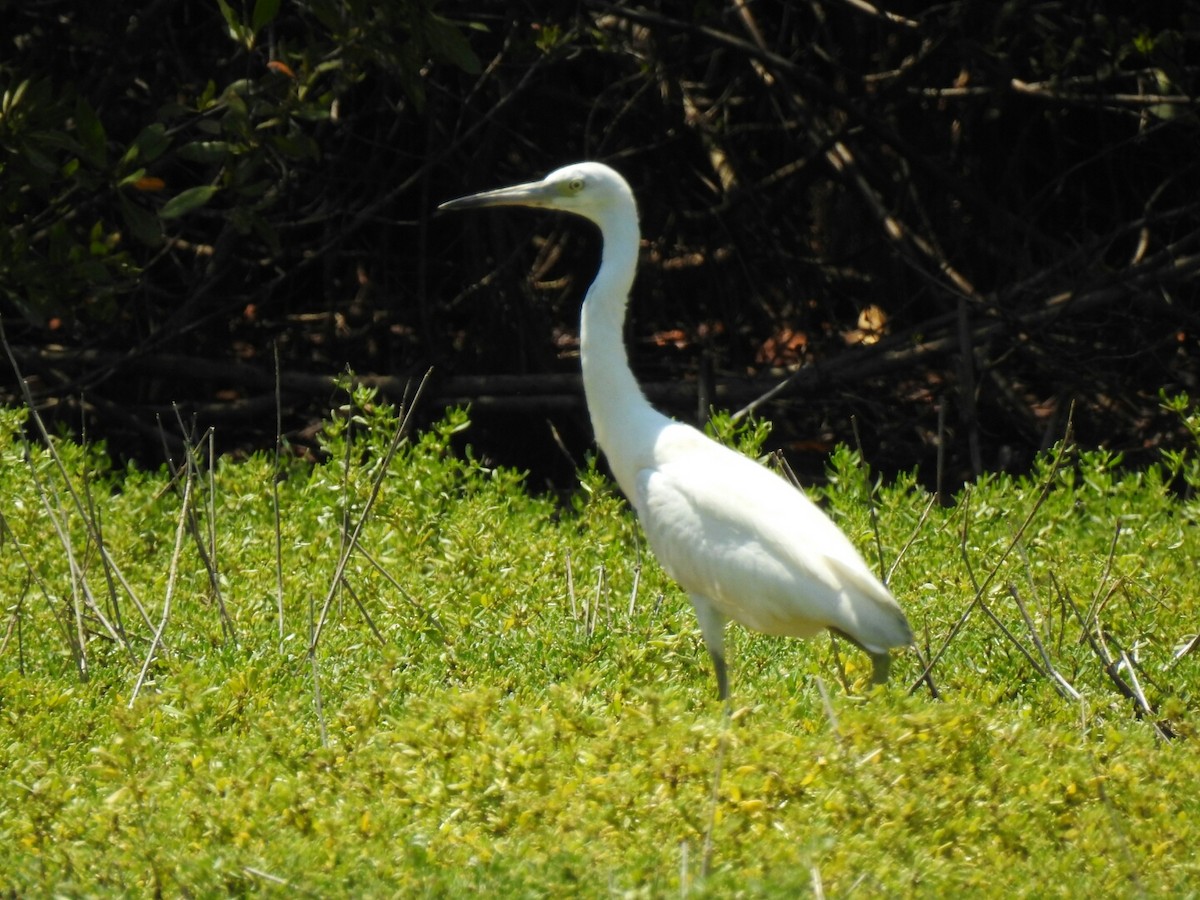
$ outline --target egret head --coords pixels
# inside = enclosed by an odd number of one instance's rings
[[[631,189],[622,176],[605,164],[590,162],[571,164],[552,172],[542,180],[484,192],[449,201],[440,205],[438,211],[451,211],[496,206],[521,206],[559,210],[573,213],[589,219],[602,227],[622,217],[636,221],[636,206]]]

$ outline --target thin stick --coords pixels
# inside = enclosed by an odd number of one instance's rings
[[[1121,695],[1132,701],[1135,706],[1135,713],[1139,719],[1156,714],[1138,684],[1136,688],[1128,683],[1121,675],[1122,665],[1113,658],[1104,640],[1103,631],[1097,618],[1085,618],[1069,592],[1061,589],[1055,580],[1055,585],[1070,605],[1082,627],[1086,638],[1093,651],[1102,663],[1102,667]],[[1157,722],[1151,722],[1157,734],[1166,740],[1174,736],[1172,731]],[[1127,666],[1132,678],[1137,683],[1131,663]],[[1127,663],[1131,662],[1122,649],[1122,660]]]
[[[646,638],[648,641],[653,627],[654,622],[661,608],[665,598],[663,593],[659,592],[655,602],[651,609],[646,625]]]
[[[156,654],[169,619],[178,571],[178,565],[189,518],[193,480],[192,466],[188,463],[184,491],[177,525],[174,550],[170,562],[162,615],[144,662],[132,692],[128,707],[132,708],[143,684],[150,666]]]
[[[606,584],[606,568],[602,562],[597,568],[597,579],[594,597],[591,606],[591,614],[586,633],[589,638],[592,637],[595,631],[601,602],[601,596]]]
[[[837,715],[832,704],[830,696],[823,679],[818,675],[815,680],[824,710],[830,723],[831,730],[835,736],[840,738],[841,734]]]
[[[215,457],[215,428],[208,428],[208,531],[209,553],[212,565],[210,580],[219,610],[223,629],[227,634],[228,638],[236,642],[237,638],[232,618],[229,614],[224,599],[224,594],[220,585],[220,573],[217,549],[216,518],[216,499],[217,495],[215,473],[216,464]]]
[[[348,560],[352,545],[350,541],[351,533],[351,508],[350,485],[351,463],[354,447],[354,439],[355,419],[352,406],[353,402],[352,388],[347,388],[351,393],[344,437],[344,450],[341,485],[342,503],[342,519],[339,531],[340,544],[339,549],[339,560]],[[336,592],[344,581],[339,571],[332,584],[332,590]],[[323,626],[325,617],[324,608],[318,630]],[[339,598],[338,609],[340,615],[342,604]]]
[[[865,457],[858,426],[857,417],[852,415],[850,419],[860,462],[867,470],[867,501],[877,553],[880,577],[886,579],[885,568],[884,551],[880,533],[878,515],[875,499],[875,493],[870,480],[870,469],[866,466]]]
[[[32,580],[38,587],[51,613],[52,620],[59,629],[64,640],[70,648],[71,642],[71,636],[66,623],[55,608],[55,601],[46,585],[32,564],[2,512],[0,510],[0,533],[7,533],[12,544],[26,569],[27,578]]]
[[[606,618],[606,626],[611,632],[612,626],[612,615],[611,592],[606,590],[603,595]]]
[[[1122,529],[1121,519],[1117,518],[1114,531],[1104,570],[1097,583],[1097,587],[1089,607],[1086,618],[1091,621],[1098,615],[1100,608],[1107,599],[1106,596],[1102,602],[1101,593],[1109,578],[1114,563],[1118,540]]]
[[[348,593],[363,617],[369,629],[379,642],[381,646],[386,646],[386,641],[374,622],[368,611],[356,592],[350,584],[347,582],[343,584],[343,589]]]
[[[973,336],[970,321],[970,305],[967,297],[960,294],[957,298],[957,334],[959,342],[958,355],[958,375],[960,380],[959,399],[959,416],[967,433],[968,451],[974,477],[978,478],[983,470],[978,413],[976,399],[975,358]]]
[[[1018,544],[1051,490],[1069,444],[1072,427],[1074,407],[1072,403],[1064,433],[1064,437],[1053,460],[1051,468],[1034,503],[1006,548],[981,584],[977,586],[973,597],[922,673],[909,689],[912,694],[939,660],[968,619],[971,613],[980,602],[983,595],[1012,551]],[[970,573],[969,562],[966,553],[966,517],[964,509],[964,533],[962,551]]]
[[[243,866],[243,871],[247,874],[282,886],[286,886],[290,887],[290,882],[284,878],[250,866]]]
[[[321,634],[338,587],[342,582],[350,556],[369,517],[380,491],[391,461],[407,433],[413,410],[432,373],[431,368],[426,373],[419,384],[413,397],[398,425],[396,431],[380,464],[368,498],[348,540],[344,540],[337,565],[318,618],[312,631],[310,650],[314,648]]]
[[[282,539],[279,484],[281,476],[282,432],[282,400],[280,356],[277,342],[272,342],[275,381],[274,381],[276,416],[276,437],[274,453],[272,480],[272,500],[276,578],[276,596],[278,631],[281,649],[285,634],[284,595],[284,582],[282,552]]]
[[[328,738],[320,686],[319,670],[316,652],[317,646],[314,597],[310,594],[309,611],[309,623],[310,639],[307,654],[309,659],[313,683],[314,707],[318,722],[321,747],[328,747]]]
[[[25,404],[49,453],[57,468],[76,509],[95,543],[102,558],[134,604],[147,627],[152,627],[150,618],[144,606],[116,563],[108,553],[106,545],[96,530],[95,520],[87,512],[72,484],[65,467],[34,404],[32,393],[18,366],[13,350],[7,339],[2,316],[0,316],[0,341],[11,364]]]
[[[1061,696],[1077,701],[1081,700],[1081,695],[1065,678],[1055,667],[1037,633],[1032,619],[1025,606],[1015,585],[1010,583],[1007,588],[1016,603],[1032,640],[1041,657],[1044,667],[1056,689]]]
[[[919,22],[889,11],[880,9],[864,0],[843,0],[849,5],[869,15],[899,26],[914,29],[921,27]]]
[[[579,629],[578,608],[575,591],[570,549],[565,552],[565,558],[567,582],[568,593],[570,602],[572,620],[575,624],[577,633]]]
[[[635,563],[627,617],[631,620],[635,610],[642,568],[642,562],[640,549],[641,545],[640,540],[635,539]]]
[[[911,649],[917,657],[919,664],[922,668],[927,673],[925,681],[930,691],[931,698],[935,700],[940,699],[940,694],[933,679],[932,674],[929,670],[926,653],[929,647],[928,628],[926,622],[925,637],[925,652],[916,642],[912,645]]]
[[[930,514],[933,507],[937,500],[936,493],[930,497],[923,511],[915,528],[893,562],[892,566],[888,570],[885,583],[890,583],[894,574],[903,558],[915,542]]]
[[[1032,654],[994,612],[988,604],[981,600],[978,606],[984,613],[1001,632],[1019,651],[1033,669],[1040,675],[1045,677],[1049,676]]]
[[[198,513],[193,505],[189,511],[188,528],[196,548],[197,553],[208,577],[210,589],[217,604],[222,626],[222,631],[227,637],[236,640],[236,634],[223,600],[219,575],[216,568],[215,558],[211,554],[204,535],[201,530]],[[198,450],[193,438],[183,420],[181,412],[177,404],[172,404],[184,445],[184,456],[187,476],[191,477],[192,469],[197,466]],[[211,516],[206,531],[211,532],[212,527]]]
[[[814,863],[810,868],[810,873],[813,896],[814,900],[825,900],[826,896],[824,892],[823,883],[818,866]]]
[[[119,637],[119,641],[130,654],[131,660],[135,657],[126,634],[120,608],[120,603],[112,570],[103,547],[103,530],[100,512],[94,502],[85,468],[81,478],[84,498],[86,502],[88,514],[95,527],[95,536],[98,542],[98,549],[107,590],[108,608],[111,612],[113,623],[111,627]]]
[[[945,428],[946,414],[945,399],[938,404],[937,417],[937,434],[936,471],[935,498],[939,505],[943,504],[945,448]]]
[[[412,607],[422,614],[433,627],[444,637],[445,629],[433,612],[426,609],[401,585],[395,577],[390,574],[375,557],[360,544],[356,549],[400,594]]]
[[[705,879],[709,873],[714,849],[714,835],[720,792],[724,759],[728,742],[728,734],[731,723],[731,700],[727,697],[723,709],[721,730],[719,735],[710,800],[709,820],[707,824],[703,846],[700,878]]]
[[[79,677],[84,681],[88,680],[89,670],[86,649],[86,633],[83,623],[81,593],[85,588],[86,578],[78,565],[69,531],[65,526],[66,513],[59,496],[52,486],[42,483],[28,450],[25,456],[29,459],[31,475],[38,488],[38,492],[43,508],[57,535],[65,556],[70,574],[71,604],[75,628],[73,636],[68,630],[68,642]],[[49,499],[52,495],[57,509],[52,507]]]
[[[1120,667],[1128,672],[1130,682],[1135,700],[1145,715],[1153,715],[1153,710],[1142,689],[1137,677],[1135,666],[1126,651],[1122,649],[1120,654],[1121,662]]]
[[[18,672],[23,675],[25,674],[22,634],[22,622],[25,600],[33,580],[33,573],[27,570],[24,582],[15,603],[11,605],[12,611],[3,639],[0,643],[0,656],[2,658],[15,632],[17,639],[18,665]],[[0,535],[2,537],[4,526],[0,523]]]

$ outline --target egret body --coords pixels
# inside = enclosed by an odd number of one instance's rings
[[[602,263],[582,305],[580,344],[585,395],[596,438],[622,491],[633,505],[651,547],[662,566],[688,593],[715,669],[720,698],[728,698],[728,679],[724,651],[724,624],[730,619],[766,634],[811,637],[826,628],[848,639],[872,656],[874,682],[887,681],[890,648],[911,645],[913,634],[899,605],[838,527],[805,495],[769,469],[655,410],[645,398],[629,366],[622,334],[627,301],[635,274],[640,240],[637,207],[630,187],[616,171],[602,164],[587,162],[561,168],[542,180],[477,194],[441,204],[441,211],[497,206],[523,206],[560,210],[582,216],[598,226],[603,239]]]

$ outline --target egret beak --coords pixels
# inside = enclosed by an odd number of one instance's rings
[[[438,213],[497,206],[547,207],[558,195],[557,186],[538,181],[483,192],[448,201],[439,205],[437,209]]]

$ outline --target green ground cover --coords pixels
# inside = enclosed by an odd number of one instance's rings
[[[1195,893],[1200,882],[1200,757],[1195,746],[1200,689],[1197,456],[1176,453],[1146,471],[1125,472],[1111,454],[1060,446],[1025,477],[989,476],[940,507],[908,476],[880,485],[849,450],[837,451],[817,497],[873,561],[881,556],[932,667],[932,691],[916,651],[897,656],[888,688],[870,691],[868,659],[844,643],[774,639],[729,628],[734,713],[725,722],[690,607],[645,550],[631,513],[605,477],[590,469],[568,505],[531,495],[518,473],[490,469],[451,447],[465,412],[395,443],[396,413],[362,392],[327,427],[323,464],[277,463],[272,454],[209,463],[205,442],[161,472],[114,469],[100,450],[55,438],[54,451],[21,439],[22,412],[0,411],[0,889],[11,896],[280,894],[378,896],[504,891],[506,895],[884,895],[1125,896]],[[750,451],[764,435],[743,430]]]

